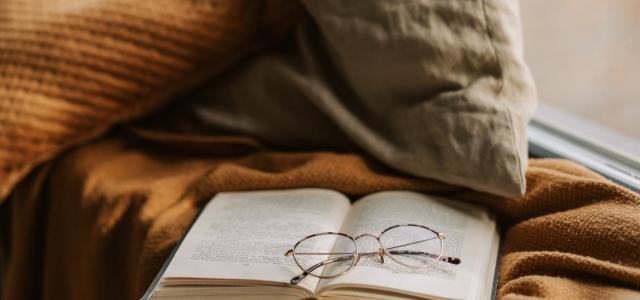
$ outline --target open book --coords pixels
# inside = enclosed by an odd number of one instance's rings
[[[145,296],[151,299],[298,299],[308,298],[329,299],[490,299],[494,284],[499,238],[494,219],[486,209],[454,200],[407,191],[391,191],[375,193],[359,199],[352,205],[347,197],[335,191],[320,189],[298,189],[294,190],[220,193],[207,204],[173,255],[167,262]],[[421,224],[445,234],[443,255],[461,259],[458,265],[439,261],[423,269],[409,269],[387,258],[383,263],[376,257],[363,257],[355,266],[341,276],[328,279],[307,276],[296,285],[290,283],[292,278],[303,272],[292,258],[284,255],[297,241],[311,234],[331,231],[344,233],[354,237],[364,233],[378,234],[384,229],[397,224]]]

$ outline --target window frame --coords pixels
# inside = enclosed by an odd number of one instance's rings
[[[527,129],[530,157],[547,157],[562,158],[574,161],[633,191],[640,193],[640,142],[596,123],[561,110],[547,104],[539,103],[538,109]]]

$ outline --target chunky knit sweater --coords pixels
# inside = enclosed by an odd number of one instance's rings
[[[68,147],[97,136],[117,122],[125,121],[149,112],[165,103],[169,97],[186,90],[218,72],[223,68],[244,55],[277,39],[300,14],[297,2],[278,0],[236,0],[186,1],[174,0],[140,1],[112,0],[63,1],[10,0],[0,2],[0,201],[5,198],[13,186],[36,165],[47,160]]]

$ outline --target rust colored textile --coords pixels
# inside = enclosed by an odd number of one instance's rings
[[[0,0],[0,201],[6,197],[14,185],[36,165],[46,161],[68,147],[93,138],[104,132],[112,125],[150,112],[167,102],[168,98],[200,83],[247,53],[278,40],[292,23],[302,15],[302,9],[296,1],[280,0],[233,0],[199,1],[167,0],[90,0],[86,1],[34,0]]]
[[[503,232],[498,296],[502,299],[531,299],[535,297],[557,299],[640,299],[640,196],[606,180],[579,165],[563,160],[531,160],[527,171],[528,191],[519,199],[505,199],[435,182],[402,177],[361,155],[329,152],[290,153],[269,151],[250,139],[238,137],[188,137],[138,132],[138,138],[119,134],[73,150],[54,162],[41,167],[18,185],[4,209],[10,217],[10,251],[1,251],[10,256],[2,289],[5,299],[135,299],[141,296],[175,245],[206,201],[220,191],[314,187],[334,189],[355,197],[382,190],[403,189],[443,194],[490,207],[498,216]],[[140,142],[143,135],[148,142]]]

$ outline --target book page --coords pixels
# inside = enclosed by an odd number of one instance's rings
[[[186,236],[164,274],[164,278],[184,278],[229,280],[229,284],[234,284],[230,280],[259,281],[268,281],[274,283],[289,284],[291,278],[301,273],[293,259],[284,255],[299,239],[314,233],[328,231],[339,231],[350,206],[349,200],[344,196],[334,191],[317,189],[298,189],[296,190],[222,193],[214,197],[206,206]],[[310,291],[315,291],[319,279],[309,276],[298,285]],[[333,245],[326,245],[328,253]]]
[[[393,225],[406,224],[417,224],[426,226],[438,232],[445,234],[443,255],[461,258],[461,263],[457,265],[439,261],[428,267],[421,269],[413,269],[400,265],[386,256],[384,265],[377,256],[363,257],[353,269],[341,277],[321,281],[319,291],[321,296],[344,293],[336,288],[373,287],[379,289],[404,293],[424,297],[455,299],[473,299],[482,293],[487,280],[486,276],[493,239],[496,231],[495,222],[486,209],[477,206],[439,197],[410,192],[397,191],[376,193],[363,198],[354,204],[342,230],[355,237],[361,234],[368,233],[378,236],[383,230]],[[377,251],[380,247],[375,238],[366,236],[357,240],[360,253]]]

